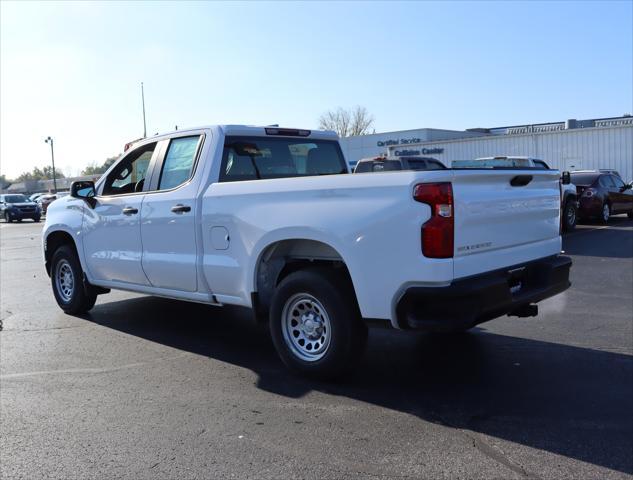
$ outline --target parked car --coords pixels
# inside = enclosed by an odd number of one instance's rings
[[[496,156],[494,157],[483,157],[472,160],[456,160],[452,162],[452,168],[458,168],[533,168],[551,170],[550,166],[543,160],[531,157],[523,156]],[[577,222],[578,200],[576,186],[569,181],[563,181],[561,176],[561,200],[562,226],[564,231],[572,231],[576,226]]]
[[[41,212],[39,207],[36,203],[29,200],[25,195],[19,194],[5,194],[0,196],[0,214],[8,224],[14,221],[22,222],[21,221],[26,218],[30,218],[36,222],[40,222]]]
[[[359,160],[354,169],[354,173],[380,172],[384,171],[407,170],[439,170],[446,169],[445,165],[439,161],[433,158],[421,157],[379,157],[372,157]]]
[[[54,194],[45,194],[41,196],[37,199],[38,204],[39,204],[44,215],[47,213],[48,207],[51,203],[59,198],[62,198],[69,195],[69,192],[58,192]]]
[[[46,215],[48,207],[57,197],[55,194],[44,194],[37,199],[37,203],[38,203],[41,209],[43,214]]]
[[[35,193],[29,196],[29,198],[30,201],[37,203],[37,199],[43,195],[45,194],[41,193]]]
[[[528,184],[520,171],[460,170],[400,171],[385,175],[351,175],[334,132],[230,125],[175,132],[138,141],[96,182],[74,182],[70,195],[50,204],[43,236],[44,260],[57,304],[69,315],[90,311],[98,294],[118,289],[215,305],[238,305],[252,309],[258,321],[267,321],[279,356],[293,370],[322,377],[338,376],[355,364],[363,350],[367,334],[366,319],[403,330],[460,331],[503,315],[536,316],[538,302],[568,289],[571,259],[560,255],[559,173],[546,170],[531,170]]]
[[[590,171],[585,170],[571,172],[572,181],[576,186],[579,199],[579,214],[582,219],[596,218],[604,223],[608,222],[610,216],[614,214],[627,213],[629,218],[633,218],[633,187],[631,183],[625,184],[620,177],[610,173],[605,173],[599,170]]]

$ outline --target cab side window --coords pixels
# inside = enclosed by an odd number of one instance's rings
[[[200,140],[200,136],[175,138],[170,141],[163,165],[159,182],[158,190],[172,189],[188,181],[191,177],[193,170]]]
[[[120,162],[109,174],[104,184],[102,195],[117,195],[143,191],[148,168],[153,154],[156,147],[156,143],[152,143],[142,147],[131,153]]]

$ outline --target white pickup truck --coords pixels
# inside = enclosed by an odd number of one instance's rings
[[[97,295],[116,289],[215,305],[231,304],[252,308],[257,320],[268,321],[276,349],[287,366],[303,373],[329,377],[340,375],[359,358],[367,338],[367,323],[382,323],[402,330],[459,331],[503,315],[530,316],[538,313],[535,303],[568,289],[571,260],[561,255],[559,171],[545,170],[466,170],[400,171],[350,175],[335,133],[270,127],[214,126],[146,138],[134,144],[97,182],[74,182],[69,196],[50,204],[43,233],[45,264],[58,305],[68,314],[81,314],[93,308]]]

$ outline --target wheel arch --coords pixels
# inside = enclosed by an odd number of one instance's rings
[[[60,247],[64,245],[70,245],[76,252],[83,270],[85,271],[82,260],[82,254],[81,256],[75,239],[72,234],[64,230],[54,230],[47,233],[44,239],[44,249],[45,267],[48,275],[50,276],[51,259],[55,251]]]
[[[335,247],[324,241],[307,238],[285,238],[268,243],[261,251],[257,258],[253,272],[252,297],[253,307],[259,318],[265,318],[270,307],[270,301],[275,288],[284,278],[294,271],[315,266],[331,268],[340,272],[349,282],[354,294],[354,300],[357,301],[352,278],[347,262]]]

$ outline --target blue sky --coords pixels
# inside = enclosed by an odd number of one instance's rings
[[[145,82],[148,133],[163,132],[179,127],[221,123],[270,124],[315,128],[320,113],[338,106],[364,105],[374,116],[377,132],[425,127],[457,129],[620,115],[633,109],[633,2],[472,2],[228,3],[138,2],[100,3],[2,2],[0,8],[0,172],[12,177],[35,166],[47,166],[51,154],[43,139],[52,134],[56,143],[56,163],[67,173],[77,173],[82,167],[120,152],[125,142],[143,135],[139,83]]]

